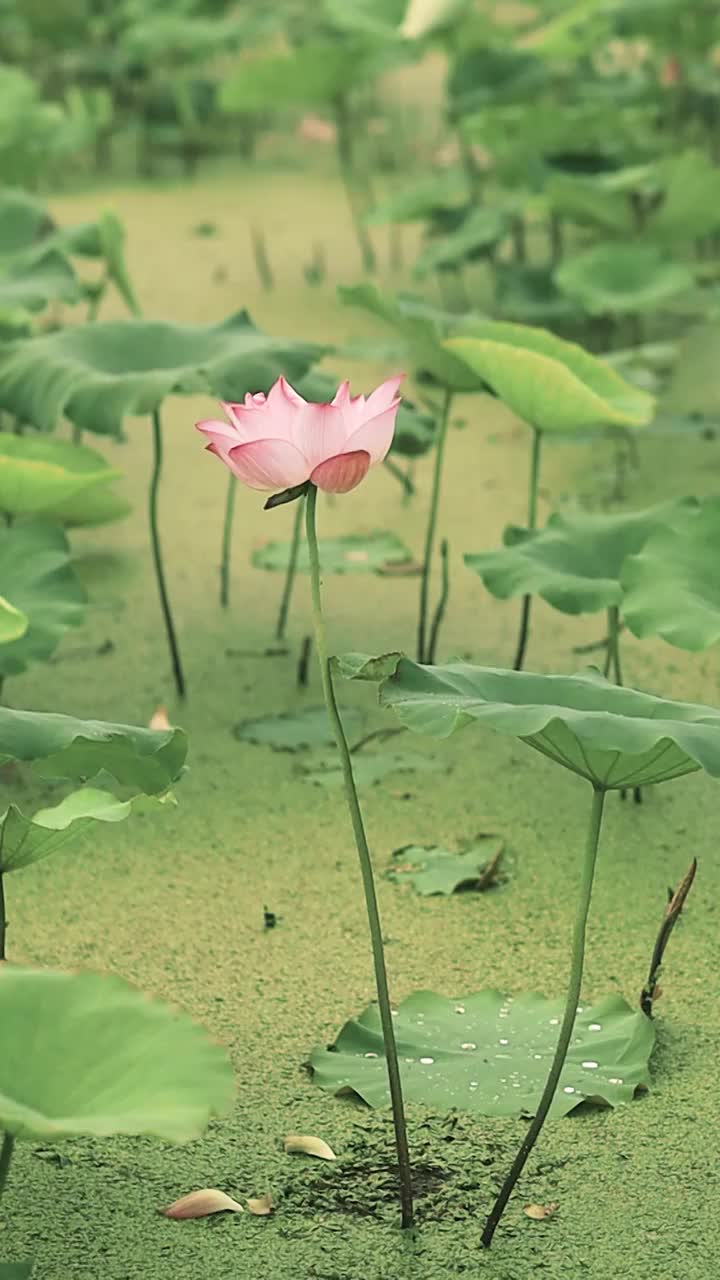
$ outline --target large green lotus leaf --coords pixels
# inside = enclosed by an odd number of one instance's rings
[[[82,429],[120,436],[125,415],[152,413],[168,395],[206,392],[225,400],[241,400],[248,391],[267,390],[281,372],[292,379],[303,375],[311,363],[325,352],[318,344],[268,337],[256,329],[244,311],[215,326],[192,326],[137,319],[75,326],[9,345],[0,354],[0,406],[43,430],[51,431],[63,413]]]
[[[485,31],[483,41],[467,47],[464,43],[457,51],[450,65],[446,88],[451,111],[454,117],[461,118],[489,107],[496,108],[503,104],[526,103],[542,90],[547,82],[548,73],[541,60],[532,55],[512,48],[494,47],[489,43]]]
[[[291,52],[246,58],[220,88],[219,103],[222,110],[229,112],[277,111],[288,107],[332,104],[350,88],[365,83],[382,70],[407,59],[399,43],[395,50],[391,41],[358,35],[341,40],[322,42],[308,42],[294,48]]]
[[[495,247],[508,231],[509,221],[504,210],[489,207],[474,209],[458,229],[447,235],[430,240],[415,264],[414,273],[419,279],[435,270],[457,267],[467,260],[480,255]]]
[[[464,555],[465,564],[481,577],[486,588],[498,599],[507,599],[520,594],[538,595],[554,608],[569,614],[589,613],[620,604],[622,597],[620,575],[627,557],[638,553],[652,535],[673,520],[687,519],[694,508],[691,500],[662,503],[642,511],[611,514],[578,511],[553,514],[544,529],[536,533],[512,527],[506,531],[504,548],[493,551]]]
[[[12,760],[32,764],[40,776],[83,781],[105,774],[135,792],[150,795],[164,794],[183,771],[187,750],[187,737],[181,729],[156,730],[93,720],[82,720],[60,714],[17,710],[0,705],[0,766]]]
[[[26,633],[29,622],[28,616],[4,598],[0,596],[0,645],[4,645],[21,637]]]
[[[545,196],[554,212],[583,225],[588,224],[606,231],[620,233],[630,233],[632,226],[632,212],[628,201],[621,192],[607,189],[601,182],[585,177],[556,174],[549,179],[544,190]]]
[[[0,676],[16,675],[24,671],[29,663],[49,659],[67,628],[81,624],[86,595],[72,567],[68,543],[62,530],[53,525],[40,522],[29,522],[0,530],[0,595],[27,617],[27,627],[17,639],[0,646]]]
[[[449,737],[455,730],[473,722],[520,739],[553,760],[602,788],[619,789],[661,782],[701,769],[720,778],[720,711],[703,705],[672,701],[613,684],[593,669],[571,676],[543,675],[481,667],[463,663],[423,667],[396,653],[374,658],[351,654],[337,660],[338,671],[347,678],[381,680],[380,702],[394,711],[404,727],[439,738]]]
[[[666,243],[686,243],[711,234],[720,227],[720,173],[703,151],[692,149],[668,158],[664,166],[667,182],[662,203],[649,221],[645,234]]]
[[[405,1099],[442,1112],[458,1109],[494,1116],[535,1114],[555,1051],[563,1003],[532,992],[511,998],[496,990],[486,990],[453,1000],[429,991],[417,992],[400,1003],[393,1021]],[[631,1101],[637,1088],[649,1084],[648,1064],[655,1040],[654,1023],[615,994],[579,1010],[573,1038],[549,1115],[564,1116],[585,1100],[616,1106]],[[379,1014],[372,1004],[355,1020],[347,1021],[331,1048],[314,1050],[309,1062],[317,1084],[334,1093],[354,1093],[375,1109],[390,1104]]]
[[[319,545],[320,563],[323,572],[341,574],[352,573],[381,572],[389,566],[412,562],[410,552],[393,533],[375,531],[366,535],[350,535],[321,541]],[[288,542],[269,542],[252,553],[252,563],[257,568],[284,572],[287,568],[292,544]],[[298,549],[296,569],[306,573],[310,571],[309,555],[304,540]]]
[[[678,526],[659,529],[638,554],[626,561],[622,572],[623,616],[630,630],[640,638],[655,635],[680,648],[697,651],[719,642],[720,636],[720,499],[711,499],[704,502],[698,511]]]
[[[67,796],[55,806],[39,810],[30,818],[23,814],[15,805],[11,805],[0,817],[0,873],[14,871],[44,858],[71,843],[96,822],[121,822],[135,811],[146,812],[155,806],[175,803],[170,792],[158,797],[141,795],[128,800],[122,800],[110,793],[90,787],[84,787]]]
[[[199,1137],[213,1116],[225,1114],[231,1106],[234,1090],[232,1069],[226,1055],[190,1018],[136,991],[118,977],[31,970],[4,964],[0,972],[0,1023],[3,1029],[3,1052],[0,1056],[0,1130],[28,1139],[57,1140],[73,1136],[148,1135],[179,1144]]]
[[[391,864],[386,874],[387,878],[399,884],[410,884],[420,896],[450,895],[462,889],[477,889],[481,887],[483,874],[490,863],[496,862],[503,850],[504,841],[491,837],[482,837],[463,847],[461,851],[449,850],[439,846],[408,845],[394,851]]]
[[[50,301],[77,302],[82,298],[83,293],[71,264],[65,256],[56,250],[50,250],[29,261],[22,259],[0,262],[0,307],[8,310],[16,308],[32,312],[41,311]]]
[[[680,343],[669,387],[659,403],[662,414],[714,419],[720,418],[720,320],[695,326]]]
[[[125,512],[129,507],[110,490],[108,485],[122,474],[109,465],[100,454],[89,448],[51,437],[18,435],[0,431],[0,510],[15,516],[40,514],[64,524],[88,524],[105,522],[98,518],[108,509]]]
[[[472,336],[451,338],[444,346],[468,364],[518,416],[537,429],[562,432],[609,424],[632,427],[646,426],[653,415],[654,403],[652,396],[626,382],[603,361],[589,354],[578,345],[559,338],[545,330],[503,321],[476,326]]]
[[[651,311],[693,288],[694,282],[692,274],[684,264],[671,261],[661,250],[652,245],[632,243],[621,244],[610,243],[597,245],[565,260],[554,275],[559,288],[593,315],[616,315]]]
[[[43,203],[34,196],[20,188],[4,187],[0,189],[0,256],[8,256],[24,250],[36,243],[52,225]]]
[[[434,312],[419,300],[404,295],[386,296],[372,282],[353,286],[338,286],[338,295],[345,304],[362,308],[381,319],[402,335],[407,345],[408,356],[416,370],[429,372],[437,382],[453,391],[464,392],[483,390],[486,384],[466,362],[458,358],[446,345],[443,340],[450,332],[462,326],[463,322],[457,317]]]
[[[416,183],[405,184],[402,189],[373,207],[365,220],[370,224],[403,223],[426,220],[438,212],[459,209],[467,203],[467,178],[461,170],[454,169],[441,171]]]
[[[326,707],[305,707],[297,711],[275,714],[239,722],[233,729],[233,735],[237,740],[270,747],[275,750],[294,752],[312,747],[334,745],[335,741],[333,730]],[[360,713],[352,709],[343,709],[342,716],[346,732],[354,733],[361,723]]]

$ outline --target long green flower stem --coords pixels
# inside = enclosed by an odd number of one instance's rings
[[[450,583],[449,578],[449,545],[447,539],[442,539],[440,547],[441,569],[441,592],[432,623],[427,651],[427,664],[434,664],[436,659],[437,647],[441,625],[445,615],[449,594]]]
[[[2,1145],[0,1148],[0,1198],[1,1200],[6,1183],[15,1143],[14,1135],[8,1133],[4,1133],[2,1141]]]
[[[223,528],[221,550],[220,581],[220,606],[226,609],[229,604],[232,533],[237,487],[237,478],[234,473],[229,472]]]
[[[336,700],[329,659],[321,601],[321,573],[316,528],[317,488],[310,483],[306,500],[306,531],[309,554],[314,628],[323,692],[341,761],[347,802],[357,849],[365,897],[375,973],[378,1004],[383,1036],[393,1117],[400,1182],[401,1220],[403,1229],[413,1226],[413,1199],[411,1170],[401,1082],[385,962],[382,931],[371,859],[353,773],[351,755]]]
[[[528,514],[527,527],[531,530],[535,530],[537,523],[537,509],[539,485],[542,432],[534,427],[530,466],[528,498]],[[520,626],[517,648],[513,666],[513,670],[522,670],[526,652],[529,635],[531,604],[531,595],[523,596]]]
[[[432,558],[436,534],[438,507],[441,485],[445,448],[453,394],[451,390],[446,389],[439,424],[436,446],[431,494],[426,531],[424,554],[421,576],[417,641],[417,659],[421,664],[427,660],[428,601]]]
[[[616,685],[623,687],[623,679],[620,652],[620,621],[619,608],[611,605],[608,609],[608,629],[607,654],[604,669],[606,677],[613,673]],[[641,786],[635,786],[632,790],[635,803],[642,803],[643,795]],[[621,799],[625,800],[627,796],[627,790],[623,788],[620,792]]]
[[[163,439],[160,412],[157,408],[152,415],[153,439],[153,465],[149,493],[149,520],[152,552],[159,597],[165,625],[176,689],[179,697],[184,700],[186,694],[186,687],[174,622],[166,583],[158,523],[158,494],[161,476],[163,459]]]
[[[299,550],[302,529],[303,501],[299,500],[296,505],[292,539],[276,627],[275,637],[278,642],[282,642],[284,639],[294,583],[296,575]]]
[[[0,963],[6,959],[6,941],[7,925],[5,895],[4,884],[4,876],[2,871],[0,871]]]
[[[485,1248],[491,1245],[494,1233],[516,1184],[542,1129],[556,1092],[572,1036],[581,992],[585,949],[586,927],[591,897],[606,791],[594,787],[590,820],[587,835],[581,878],[580,892],[573,933],[569,983],[563,1018],[553,1060],[537,1112],[527,1132],[485,1225],[481,1239]]]

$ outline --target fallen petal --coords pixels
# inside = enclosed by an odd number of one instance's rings
[[[152,730],[162,730],[160,731],[170,730],[172,727],[169,721],[165,706],[158,706],[148,722],[148,727]]]
[[[290,1134],[285,1139],[284,1146],[286,1153],[293,1154],[298,1153],[305,1154],[319,1158],[333,1161],[337,1158],[328,1144],[321,1139],[313,1136]]]
[[[185,1195],[160,1211],[165,1216],[171,1219],[188,1219],[201,1217],[224,1211],[243,1212],[243,1206],[223,1192],[216,1189],[202,1189]]]
[[[543,1220],[553,1215],[559,1207],[557,1202],[552,1202],[545,1205],[535,1204],[530,1204],[524,1207],[524,1211],[525,1215],[534,1220]]]
[[[268,1192],[260,1197],[250,1198],[246,1202],[248,1211],[255,1216],[268,1216],[273,1211],[273,1204],[272,1197]]]

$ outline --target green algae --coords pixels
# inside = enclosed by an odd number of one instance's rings
[[[20,1146],[0,1215],[0,1257],[37,1256],[40,1280],[306,1280],[400,1280],[484,1275],[490,1280],[650,1280],[712,1280],[720,1244],[715,1141],[720,1115],[716,1076],[718,1050],[716,784],[699,776],[648,792],[645,805],[609,803],[590,927],[585,994],[639,996],[667,891],[697,853],[699,877],[666,958],[651,1092],[624,1109],[583,1112],[547,1125],[489,1254],[478,1243],[484,1217],[524,1129],[523,1122],[436,1116],[410,1108],[411,1139],[419,1171],[418,1232],[410,1239],[397,1230],[390,1119],[325,1095],[310,1082],[304,1063],[373,994],[370,957],[352,840],[337,793],[307,787],[289,756],[234,740],[231,727],[241,719],[318,703],[319,687],[295,688],[295,660],[310,617],[305,583],[299,582],[290,623],[288,657],[257,657],[272,639],[279,583],[249,566],[250,548],[288,535],[292,514],[262,511],[257,494],[238,495],[231,609],[224,615],[215,604],[225,475],[191,428],[209,402],[178,400],[167,406],[168,457],[160,514],[191,689],[188,707],[175,707],[149,565],[143,496],[150,451],[146,423],[128,423],[129,447],[106,446],[107,456],[125,470],[136,513],[125,524],[72,538],[75,547],[138,557],[132,574],[104,573],[86,629],[65,642],[58,661],[8,684],[12,704],[144,723],[160,702],[191,735],[190,771],[178,788],[178,809],[86,837],[77,849],[30,868],[9,887],[9,954],[19,961],[110,970],[192,1012],[231,1051],[239,1082],[234,1116],[188,1148],[167,1148],[141,1140],[77,1141],[57,1149]],[[421,900],[378,878],[393,993],[397,1000],[423,985],[454,995],[488,986],[562,993],[587,802],[584,787],[516,744],[469,730],[441,747],[414,739],[413,750],[446,759],[450,773],[391,777],[362,796],[377,868],[407,841],[452,844],[492,821],[507,835],[512,876],[501,894]],[[332,271],[345,280],[351,246],[341,194],[329,181],[307,191],[294,176],[219,182],[180,191],[118,190],[113,201],[128,224],[130,259],[145,307],[188,321],[209,322],[246,303],[259,325],[315,338],[372,332],[335,302],[332,287],[309,291],[302,280],[303,233],[322,202]],[[468,397],[460,403],[467,430],[451,434],[441,526],[453,550],[452,594],[441,654],[503,664],[511,659],[518,608],[493,602],[460,563],[462,551],[496,543],[503,524],[523,516],[526,433],[495,403]],[[336,650],[410,647],[414,631],[417,582],[329,579],[324,590]],[[379,517],[418,553],[431,474],[426,461],[417,467],[418,499],[404,506],[396,482],[381,470],[354,493],[321,510],[321,536],[378,527]],[[694,440],[640,444],[643,470],[627,475],[633,505],[717,486],[716,447]],[[720,668],[713,653],[697,657],[626,638],[627,679],[655,692],[717,703]],[[566,491],[600,499],[610,482],[608,447],[549,449],[542,513]],[[231,1214],[196,1222],[168,1222],[155,1209],[203,1185],[221,1187],[240,1200],[270,1190],[278,1208],[268,1220]],[[571,649],[597,637],[592,619],[564,619],[538,604],[529,666],[569,671],[584,663]],[[263,210],[282,295],[260,295],[238,220]],[[336,1167],[284,1154],[281,1139],[289,1132],[318,1133],[338,1152]],[[342,689],[370,729],[386,723],[369,690]],[[13,799],[50,803],[57,789],[9,780]],[[57,200],[56,213],[75,220],[97,207],[95,198]],[[521,1208],[531,1202],[560,1204],[552,1219],[530,1222]],[[192,240],[189,229],[211,211],[219,236]],[[357,366],[359,390],[381,370]],[[277,928],[264,929],[263,906],[278,913]]]

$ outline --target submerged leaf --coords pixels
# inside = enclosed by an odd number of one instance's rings
[[[364,752],[353,754],[353,772],[356,784],[360,786],[375,785],[391,773],[400,772],[424,772],[437,771],[447,767],[443,762],[428,757],[406,752]],[[331,788],[344,786],[344,777],[339,757],[335,754],[313,759],[300,767],[306,780],[315,784]]]
[[[284,1139],[284,1151],[289,1154],[304,1154],[330,1161],[337,1160],[335,1154],[325,1141],[317,1137],[312,1136],[291,1134]]]
[[[269,746],[274,750],[295,752],[309,747],[334,745],[335,740],[333,731],[325,706],[304,708],[295,712],[285,712],[240,722],[233,727],[233,736],[240,741]],[[353,709],[343,709],[342,716],[346,731],[352,734],[361,722],[361,715]]]
[[[216,1189],[202,1189],[185,1195],[159,1211],[167,1218],[179,1220],[200,1218],[220,1212],[229,1211],[239,1213],[243,1212],[243,1206],[223,1192]]]
[[[46,1141],[75,1136],[146,1135],[181,1144],[201,1136],[211,1117],[228,1112],[234,1093],[234,1077],[228,1057],[189,1017],[137,992],[117,976],[29,969],[0,964],[0,1023],[3,1029],[3,1052],[0,1056],[0,1129],[15,1136]]]
[[[564,1004],[533,992],[509,998],[494,989],[463,997],[452,1000],[429,991],[415,993],[399,1004],[393,1022],[406,1101],[445,1112],[455,1108],[494,1116],[535,1114],[556,1046]],[[633,1010],[620,996],[612,994],[578,1012],[573,1039],[549,1114],[563,1116],[585,1101],[603,1102],[613,1106],[631,1101],[637,1088],[649,1084],[648,1063],[655,1039],[654,1024],[639,1011]],[[355,1093],[374,1109],[390,1105],[382,1032],[375,1003],[344,1026],[332,1047],[314,1050],[310,1062],[316,1083],[334,1094]]]
[[[339,574],[371,572],[382,573],[387,567],[411,562],[411,553],[393,533],[375,531],[366,535],[348,535],[320,541],[319,546],[321,572]],[[252,563],[256,568],[286,572],[293,544],[289,542],[270,542],[252,553]],[[310,570],[309,552],[304,540],[297,552],[296,570],[307,574]]]

